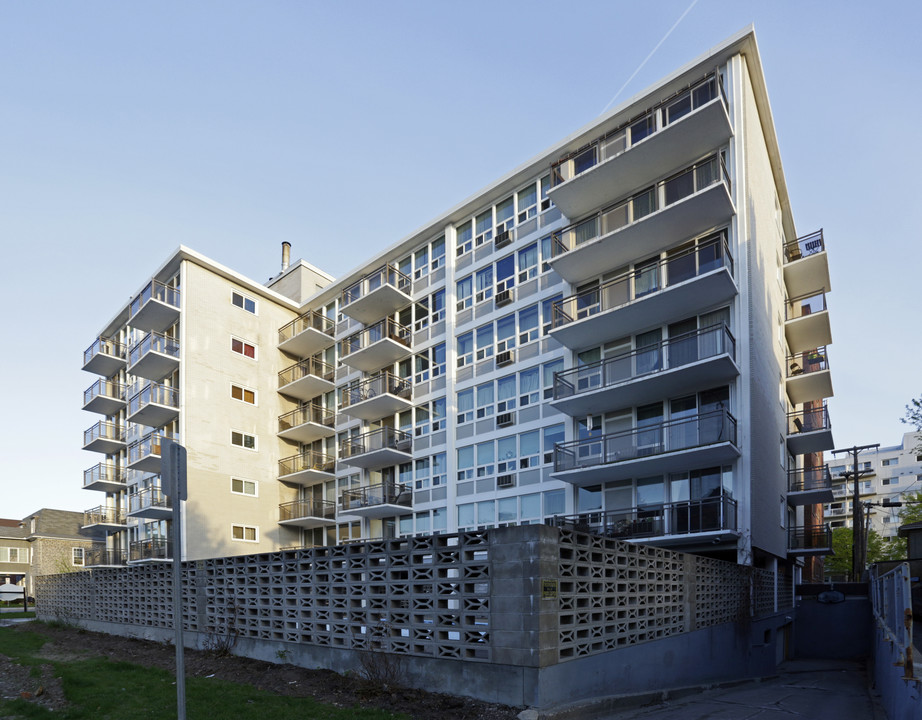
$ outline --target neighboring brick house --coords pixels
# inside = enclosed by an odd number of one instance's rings
[[[86,553],[96,544],[104,542],[104,535],[91,528],[84,528],[84,513],[43,508],[28,516],[21,521],[23,536],[31,549],[31,560],[28,570],[27,584],[30,594],[34,594],[32,580],[35,576],[77,571],[84,568]]]
[[[22,584],[29,573],[30,553],[30,546],[26,538],[26,534],[20,520],[0,518],[0,584]]]

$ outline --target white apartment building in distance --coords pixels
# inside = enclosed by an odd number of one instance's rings
[[[183,558],[192,559],[414,534],[445,533],[498,525],[548,522],[789,572],[830,548],[821,505],[833,497],[821,453],[834,447],[824,400],[832,394],[826,347],[832,340],[825,298],[830,285],[823,233],[797,234],[754,35],[746,30],[575,133],[335,280],[302,260],[290,263],[263,285],[182,247],[144,282],[143,289],[108,322],[84,354],[84,369],[99,376],[85,393],[84,406],[99,420],[86,431],[84,446],[98,457],[84,477],[84,487],[105,493],[86,521],[108,530],[107,544],[87,564],[107,565],[165,559],[175,551],[167,542],[170,510],[158,487],[160,438],[175,438],[189,451]]]

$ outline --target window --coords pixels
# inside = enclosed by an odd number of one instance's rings
[[[537,211],[537,185],[533,183],[517,193],[517,201],[518,213],[517,217],[518,223],[522,223],[535,215]]]
[[[536,367],[519,373],[519,406],[524,407],[536,404],[540,398],[540,367]]]
[[[494,441],[489,441],[477,444],[476,449],[477,460],[476,475],[478,478],[489,477],[494,474],[495,452]]]
[[[473,276],[471,275],[458,281],[456,286],[457,296],[456,309],[460,311],[472,306],[473,296]]]
[[[72,564],[75,566],[84,566],[85,562],[85,552],[84,548],[78,547],[74,547],[72,550]]]
[[[429,271],[429,249],[427,245],[415,252],[414,257],[414,279],[419,279],[427,275]]]
[[[475,276],[475,288],[476,286],[475,302],[480,303],[492,297],[494,289],[493,278],[493,266],[490,265],[485,268],[477,272]]]
[[[517,436],[513,435],[508,437],[498,439],[497,444],[497,474],[505,474],[515,472],[517,465]]]
[[[542,369],[543,373],[543,378],[544,398],[549,399],[553,398],[554,374],[564,370],[564,362],[563,358],[544,364]]]
[[[563,423],[543,428],[543,441],[544,463],[554,463],[554,448],[555,444],[564,442],[565,436],[565,428]]]
[[[440,453],[432,456],[431,461],[432,462],[431,469],[431,483],[433,487],[446,484],[447,480],[447,458],[446,453]]]
[[[518,317],[519,323],[519,344],[523,345],[538,339],[539,315],[538,305],[534,305],[519,311]]]
[[[236,431],[231,431],[231,445],[252,450],[256,450],[256,436]]]
[[[256,359],[256,346],[238,338],[231,338],[231,348],[233,352],[240,354],[252,359]]]
[[[457,228],[456,252],[457,256],[461,256],[472,250],[472,231],[471,222],[470,220]]]
[[[472,364],[473,360],[474,340],[472,331],[458,337],[457,362],[458,367],[464,367]]]
[[[540,463],[540,431],[537,430],[519,435],[519,469],[525,469],[538,466]]]
[[[493,234],[492,229],[492,215],[493,217],[492,207],[476,217],[475,222],[475,230],[474,245],[478,246],[492,239]]]
[[[434,324],[444,319],[445,315],[445,290],[443,289],[432,294],[431,299],[431,315],[430,322]]]
[[[474,446],[468,446],[457,449],[457,478],[458,482],[472,479],[474,472]]]
[[[477,406],[476,417],[480,419],[493,415],[494,410],[494,394],[493,381],[479,385],[476,389]]]
[[[497,384],[497,413],[508,413],[512,411],[516,408],[516,376],[515,374],[498,379]]]
[[[882,460],[882,466],[893,466],[898,465],[899,458],[889,458]]]
[[[253,526],[239,525],[232,525],[232,539],[237,541],[254,542],[258,542],[258,528]]]
[[[538,247],[537,243],[533,243],[518,252],[518,282],[521,284],[537,276],[538,270]]]
[[[256,404],[256,395],[254,390],[231,384],[231,398],[250,404]]]
[[[473,420],[474,410],[474,388],[469,388],[458,393],[457,397],[458,409],[457,422],[459,425]]]
[[[429,458],[423,458],[415,460],[415,489],[418,490],[429,488],[430,474],[430,462]]]
[[[492,356],[494,351],[494,341],[493,324],[489,323],[478,328],[476,332],[476,358],[478,361],[483,360]]]
[[[515,224],[514,217],[514,198],[511,196],[496,205],[496,230],[497,234],[512,228]]]
[[[232,292],[232,304],[252,314],[256,314],[256,301],[237,292]]]
[[[542,335],[548,335],[553,326],[553,321],[554,317],[553,312],[553,307],[555,303],[562,300],[562,294],[559,294],[546,299],[541,303],[541,317]]]
[[[254,481],[235,478],[231,478],[231,493],[257,497],[257,486]]]
[[[445,245],[444,236],[432,242],[431,247],[431,270],[434,271],[443,266],[445,261]]]

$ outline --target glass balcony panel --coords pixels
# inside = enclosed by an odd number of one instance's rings
[[[126,488],[126,475],[125,470],[114,463],[100,463],[84,471],[84,489],[108,492],[117,492]]]
[[[124,345],[114,340],[100,337],[84,352],[83,369],[109,378],[125,366],[126,356]]]
[[[84,518],[82,527],[96,527],[108,530],[120,530],[127,526],[124,512],[120,508],[105,506],[99,506],[84,512]]]
[[[152,538],[130,542],[128,562],[155,561],[163,561],[172,559],[171,543],[166,538]]]
[[[124,427],[111,422],[101,421],[88,428],[84,433],[84,440],[83,449],[108,454],[113,454],[126,447]]]
[[[180,290],[153,279],[131,302],[129,306],[129,325],[140,330],[161,332],[175,323],[179,319],[180,303]]]
[[[279,349],[297,356],[309,357],[325,349],[333,344],[334,340],[335,324],[333,320],[314,310],[305,313],[283,327],[279,331]]]
[[[179,413],[179,395],[178,388],[150,382],[143,386],[141,390],[129,399],[127,413],[127,418],[130,422],[144,425],[154,428],[160,427],[175,419]]]
[[[175,371],[179,364],[180,351],[178,339],[155,332],[149,332],[139,341],[130,347],[128,360],[129,372],[138,377],[153,380],[160,380]]]
[[[128,468],[149,472],[159,472],[161,465],[161,455],[163,440],[168,439],[179,441],[178,435],[163,429],[157,433],[152,433],[147,435],[139,441],[128,445]]]
[[[169,519],[172,515],[171,502],[159,487],[149,487],[129,495],[129,516],[150,519]]]
[[[101,379],[92,384],[84,393],[84,402],[83,409],[105,415],[114,415],[126,405],[124,385],[114,381]]]

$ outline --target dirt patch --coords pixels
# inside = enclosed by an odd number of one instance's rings
[[[64,709],[67,705],[60,680],[54,676],[52,665],[39,665],[39,677],[33,677],[31,667],[18,665],[6,656],[0,655],[0,695],[4,700],[21,698],[25,700],[42,706],[52,711]]]
[[[276,664],[235,656],[217,657],[213,654],[197,650],[185,649],[186,677],[214,677],[233,682],[248,684],[279,695],[313,698],[321,702],[347,707],[356,705],[378,708],[396,713],[403,713],[417,720],[513,720],[521,709],[416,689],[379,685],[355,676],[343,676],[332,671],[308,669],[288,664]],[[96,656],[174,671],[175,649],[169,644],[90,632],[72,627],[49,626],[41,623],[28,623],[17,626],[17,630],[27,630],[40,633],[51,640],[43,648],[42,657],[54,660],[70,661]],[[5,675],[5,666],[0,666],[0,676]],[[50,684],[44,687],[48,694]]]

